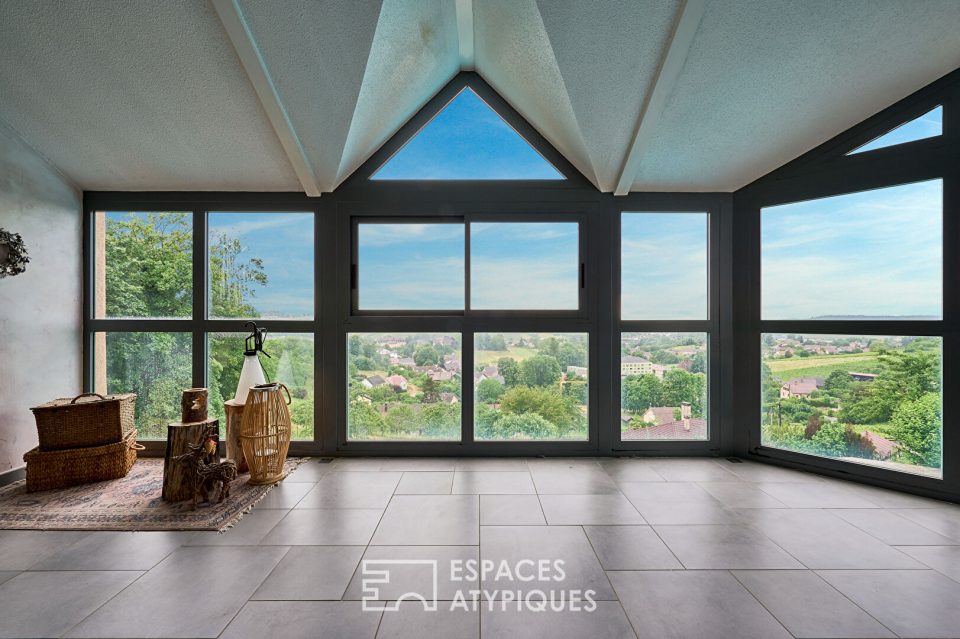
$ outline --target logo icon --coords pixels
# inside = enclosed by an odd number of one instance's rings
[[[438,561],[433,559],[417,559],[401,560],[378,559],[362,561],[362,610],[367,611],[397,611],[401,602],[408,600],[421,602],[425,611],[432,612],[438,610]],[[391,585],[392,570],[402,566],[413,567],[414,574],[421,573],[430,575],[431,593],[409,591],[395,598],[391,597],[393,603],[384,603],[380,593],[381,585]]]

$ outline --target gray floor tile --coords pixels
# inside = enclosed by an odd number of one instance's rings
[[[722,637],[745,639],[789,639],[790,635],[772,615],[731,575],[724,571],[644,571],[640,572],[610,572],[610,577],[628,617],[639,637],[663,639],[716,639]]]
[[[462,458],[456,460],[456,465],[455,470],[460,471],[528,471],[527,459],[521,458]]]
[[[676,482],[736,481],[740,481],[738,477],[727,470],[725,466],[731,466],[729,462],[718,463],[711,459],[669,458],[662,458],[649,460],[651,467],[667,481]]]
[[[483,588],[488,590],[505,589],[526,593],[531,590],[595,590],[595,600],[614,600],[615,595],[594,551],[581,527],[575,526],[484,526],[481,531],[480,552],[484,561],[492,560],[497,567],[503,562],[513,570],[523,560],[537,562],[544,560],[552,569],[558,560],[562,561],[563,576],[557,571],[544,573],[547,583],[537,579],[521,583],[491,574],[483,582]],[[560,580],[552,579],[562,576]]]
[[[482,636],[486,639],[502,639],[522,637],[531,638],[557,639],[567,637],[579,637],[595,639],[635,639],[636,637],[619,602],[613,601],[598,601],[594,610],[565,610],[560,612],[528,610],[517,611],[515,605],[504,608],[495,604],[493,611],[484,606],[481,613]]]
[[[960,584],[937,572],[930,570],[825,570],[818,573],[828,582],[875,618],[897,634],[906,637],[956,637],[960,626]]]
[[[72,571],[68,572],[24,572],[0,586],[0,637],[41,637],[60,636],[136,580],[142,573],[138,571]]]
[[[314,459],[310,459],[302,463],[291,473],[284,479],[283,483],[315,483],[332,470],[333,466],[332,463],[321,463]]]
[[[457,460],[456,458],[393,458],[385,459],[381,465],[380,471],[399,471],[403,472],[414,471],[455,471]]]
[[[214,531],[207,531],[197,532],[187,540],[186,545],[193,546],[231,546],[256,545],[282,520],[289,511],[273,509],[254,510],[245,514],[234,526],[221,533]]]
[[[374,639],[381,616],[380,612],[365,612],[357,602],[251,601],[245,605],[222,634],[220,639],[262,639],[270,637],[282,637],[286,639]]]
[[[960,506],[945,506],[947,507],[916,509],[893,509],[889,511],[906,518],[944,536],[954,539],[960,539]]]
[[[452,492],[456,494],[536,494],[535,488],[529,472],[525,471],[518,472],[512,471],[457,471],[454,476]]]
[[[785,509],[753,509],[739,511],[741,517],[810,569],[869,569],[873,568],[892,569],[904,569],[923,568],[922,564],[862,531],[825,510]]]
[[[641,459],[611,459],[599,461],[601,468],[616,482],[645,482],[650,481],[661,482],[666,480],[655,471],[649,460]]]
[[[366,545],[369,541],[380,520],[383,511],[378,509],[316,509],[298,510],[291,510],[262,540],[261,545],[331,545],[335,546]]]
[[[545,495],[539,497],[548,525],[641,525],[646,523],[627,498],[620,494],[578,495]]]
[[[399,494],[451,494],[454,472],[448,471],[420,472],[404,472],[395,493]]]
[[[683,569],[682,565],[650,526],[584,526],[585,531],[602,565],[605,570],[660,570]]]
[[[960,546],[953,545],[951,546],[902,546],[897,549],[925,564],[960,583]]]
[[[830,512],[886,543],[890,545],[943,545],[960,544],[960,540],[947,537],[933,531],[919,524],[888,510],[868,509],[837,509]]]
[[[480,525],[545,525],[546,521],[541,508],[540,501],[537,495],[480,495]]]
[[[474,545],[479,543],[479,499],[477,495],[397,495],[391,500],[371,541],[372,545]]]
[[[316,486],[316,482],[305,482],[299,483],[286,481],[272,488],[270,492],[259,502],[256,505],[256,509],[289,509],[295,507],[300,500]]]
[[[428,599],[433,599],[433,584],[437,584],[436,596],[438,600],[449,602],[461,596],[468,601],[472,598],[469,591],[478,589],[479,581],[475,577],[478,571],[469,569],[471,565],[475,568],[479,555],[478,546],[372,546],[367,548],[343,598],[351,600],[372,599],[399,600],[410,592]],[[387,572],[384,576],[377,573]]]
[[[792,508],[880,508],[878,504],[869,500],[848,485],[824,481],[811,484],[805,484],[778,482],[756,484],[760,489]]]
[[[953,504],[940,500],[923,497],[903,492],[849,482],[849,487],[859,493],[865,498],[885,508],[951,508],[958,507]]]
[[[2,571],[0,574],[0,584],[1,584],[11,579],[20,574],[18,571]]]
[[[357,567],[364,550],[364,546],[293,546],[251,598],[255,600],[337,600],[341,599]]]
[[[26,570],[39,561],[79,541],[91,533],[87,532],[55,531],[4,530],[0,530],[0,570],[7,571],[15,571]]]
[[[776,466],[769,464],[746,461],[740,463],[731,463],[723,468],[745,481],[756,483],[770,483],[775,482],[798,483],[808,483],[822,481],[823,477],[815,474]]]
[[[734,574],[754,595],[796,638],[807,639],[846,637],[869,638],[881,638],[896,636],[812,571],[799,571],[757,570],[753,571],[735,571]]]
[[[696,483],[648,483],[627,482],[619,484],[623,493],[637,509],[649,524],[730,524],[739,523],[736,516]]]
[[[745,525],[675,525],[671,526],[655,526],[656,531],[665,543],[687,569],[804,569],[803,565],[761,533]]]
[[[322,508],[386,508],[402,476],[402,472],[330,472],[295,506],[299,509]]]
[[[699,486],[728,508],[786,508],[785,504],[761,490],[755,485],[749,482],[739,481],[730,482],[723,481],[721,482],[698,482]]]
[[[334,460],[331,464],[333,471],[374,472],[379,471],[387,458],[373,457],[341,457]]]
[[[584,464],[573,464],[568,466],[557,464],[530,464],[533,481],[539,494],[614,494],[618,492],[617,484],[611,478],[597,463],[593,461],[592,465]]]
[[[287,552],[287,548],[273,547],[184,547],[175,552],[72,630],[69,637],[217,637],[252,594]]]
[[[150,569],[192,537],[192,533],[161,531],[163,532],[94,532],[72,545],[52,555],[32,566],[30,570],[81,570],[94,571],[117,570],[142,571]]]
[[[383,614],[376,639],[422,639],[426,637],[432,637],[448,639],[478,639],[480,635],[480,613],[476,610],[466,611],[460,608],[452,610],[449,605],[445,606],[441,605],[437,611],[425,611],[421,602],[404,601],[399,603],[395,610],[387,610]]]

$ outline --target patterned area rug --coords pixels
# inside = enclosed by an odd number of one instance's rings
[[[140,458],[125,478],[82,485],[64,489],[28,493],[22,480],[0,489],[0,529],[149,531],[166,530],[192,530],[223,531],[234,524],[272,489],[273,485],[253,486],[247,482],[248,474],[241,474],[232,484],[230,498],[219,504],[199,504],[197,510],[191,510],[191,501],[171,505],[161,499],[163,459]],[[307,458],[287,459],[285,468],[288,474]]]

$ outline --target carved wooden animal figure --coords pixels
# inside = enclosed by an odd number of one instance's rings
[[[219,483],[221,487],[218,503],[229,497],[231,481],[237,477],[236,465],[231,459],[221,463],[209,463],[205,461],[209,454],[205,442],[197,444],[188,444],[188,452],[173,459],[179,463],[187,463],[191,466],[192,488],[192,508],[196,509],[199,497],[204,502],[208,502],[211,490]]]

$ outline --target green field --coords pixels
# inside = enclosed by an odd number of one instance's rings
[[[518,347],[511,347],[504,351],[493,351],[479,350],[475,352],[475,364],[485,366],[494,364],[501,358],[506,357],[511,358],[519,362],[536,354],[537,350],[532,348]]]
[[[863,353],[849,353],[834,355],[815,356],[803,358],[795,356],[791,358],[770,359],[764,360],[774,375],[786,380],[802,377],[816,377],[827,378],[831,372],[839,370],[846,372],[860,372],[873,373],[878,372],[879,357],[876,353],[867,352]]]

